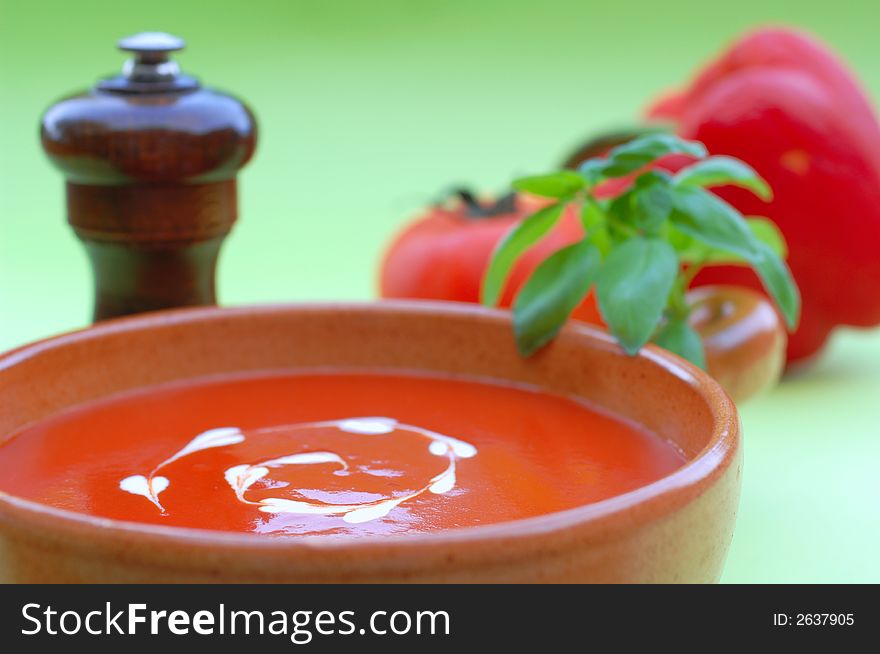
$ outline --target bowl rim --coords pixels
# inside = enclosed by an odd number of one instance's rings
[[[648,360],[693,388],[709,408],[713,419],[712,434],[706,446],[680,467],[661,478],[626,493],[565,510],[515,520],[411,534],[331,537],[318,535],[276,536],[186,527],[166,526],[101,517],[53,507],[0,490],[0,529],[13,515],[19,528],[23,521],[51,523],[53,531],[75,534],[85,530],[95,540],[109,541],[134,537],[144,545],[169,544],[221,550],[294,553],[298,551],[324,552],[377,550],[403,552],[417,549],[468,545],[482,541],[527,539],[621,520],[638,522],[637,514],[654,515],[668,513],[708,487],[733,461],[740,444],[740,419],[733,401],[713,378],[689,362],[650,343],[634,356]],[[265,315],[311,312],[378,312],[454,316],[512,323],[510,311],[457,302],[414,300],[382,300],[358,302],[319,302],[200,307],[157,311],[114,319],[26,344],[0,354],[0,372],[44,351],[109,335],[177,324],[203,323],[229,316]],[[623,352],[613,337],[600,327],[570,320],[561,333],[587,339],[595,347]],[[666,503],[668,508],[657,513],[652,507]]]

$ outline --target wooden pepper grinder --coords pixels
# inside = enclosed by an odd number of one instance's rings
[[[170,53],[183,49],[184,41],[164,33],[143,33],[120,40],[119,48],[134,54],[118,76],[99,81],[92,90],[64,99],[49,108],[41,121],[41,140],[48,157],[65,174],[68,221],[87,250],[94,273],[96,320],[150,310],[215,303],[215,268],[221,244],[237,218],[236,173],[250,160],[256,146],[256,124],[252,112],[236,98],[201,86],[195,78],[181,74]]]

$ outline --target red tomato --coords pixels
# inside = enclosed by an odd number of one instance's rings
[[[380,291],[383,298],[433,299],[476,303],[480,301],[481,284],[493,251],[500,240],[514,224],[544,205],[544,200],[522,194],[496,202],[477,202],[467,194],[444,205],[431,207],[401,231],[386,253],[381,272]],[[553,230],[523,256],[512,272],[502,298],[502,306],[509,306],[517,290],[540,262],[557,250],[582,238],[583,230],[575,211],[569,208]],[[589,298],[573,315],[589,320],[596,315],[593,301]]]

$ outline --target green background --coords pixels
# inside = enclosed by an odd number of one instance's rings
[[[631,120],[647,100],[667,86],[684,81],[696,65],[745,28],[762,23],[791,23],[817,32],[851,62],[873,97],[880,95],[880,62],[876,28],[880,21],[880,3],[743,0],[727,3],[636,0],[616,3],[386,0],[309,2],[153,0],[139,3],[86,1],[0,2],[0,292],[0,349],[86,324],[90,310],[90,274],[82,251],[65,224],[62,179],[44,160],[36,137],[39,115],[50,102],[118,69],[124,58],[113,49],[116,38],[141,30],[167,30],[187,38],[190,49],[179,57],[182,66],[209,84],[232,90],[254,106],[262,134],[256,158],[241,176],[241,219],[222,256],[220,279],[222,301],[228,304],[316,299],[367,299],[375,294],[375,271],[383,245],[401,223],[450,184],[466,182],[486,191],[501,189],[515,175],[548,169],[586,133]],[[821,359],[766,396],[744,406],[746,457],[741,512],[724,579],[731,582],[880,582],[880,429],[876,418],[880,391],[880,330],[872,333],[838,332]]]

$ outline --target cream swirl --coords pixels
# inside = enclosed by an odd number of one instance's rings
[[[366,436],[393,434],[397,432],[417,435],[427,440],[427,450],[431,455],[447,459],[446,467],[412,491],[399,496],[387,496],[360,502],[338,504],[312,499],[293,499],[281,497],[264,497],[258,500],[248,499],[248,493],[255,483],[270,476],[272,469],[293,466],[329,464],[347,472],[350,465],[341,453],[325,450],[296,452],[256,462],[236,465],[225,470],[224,477],[239,502],[254,506],[264,513],[338,516],[348,523],[356,524],[384,517],[396,507],[425,493],[446,494],[456,486],[457,460],[474,457],[478,453],[474,446],[461,440],[420,427],[402,423],[388,417],[359,417],[340,420],[282,425],[252,430],[246,433],[235,427],[220,427],[203,432],[158,465],[147,475],[133,475],[120,480],[120,490],[145,497],[163,513],[167,513],[159,495],[171,485],[170,478],[159,473],[168,465],[202,450],[241,444],[249,437],[287,431],[303,432],[330,428],[346,433]]]

